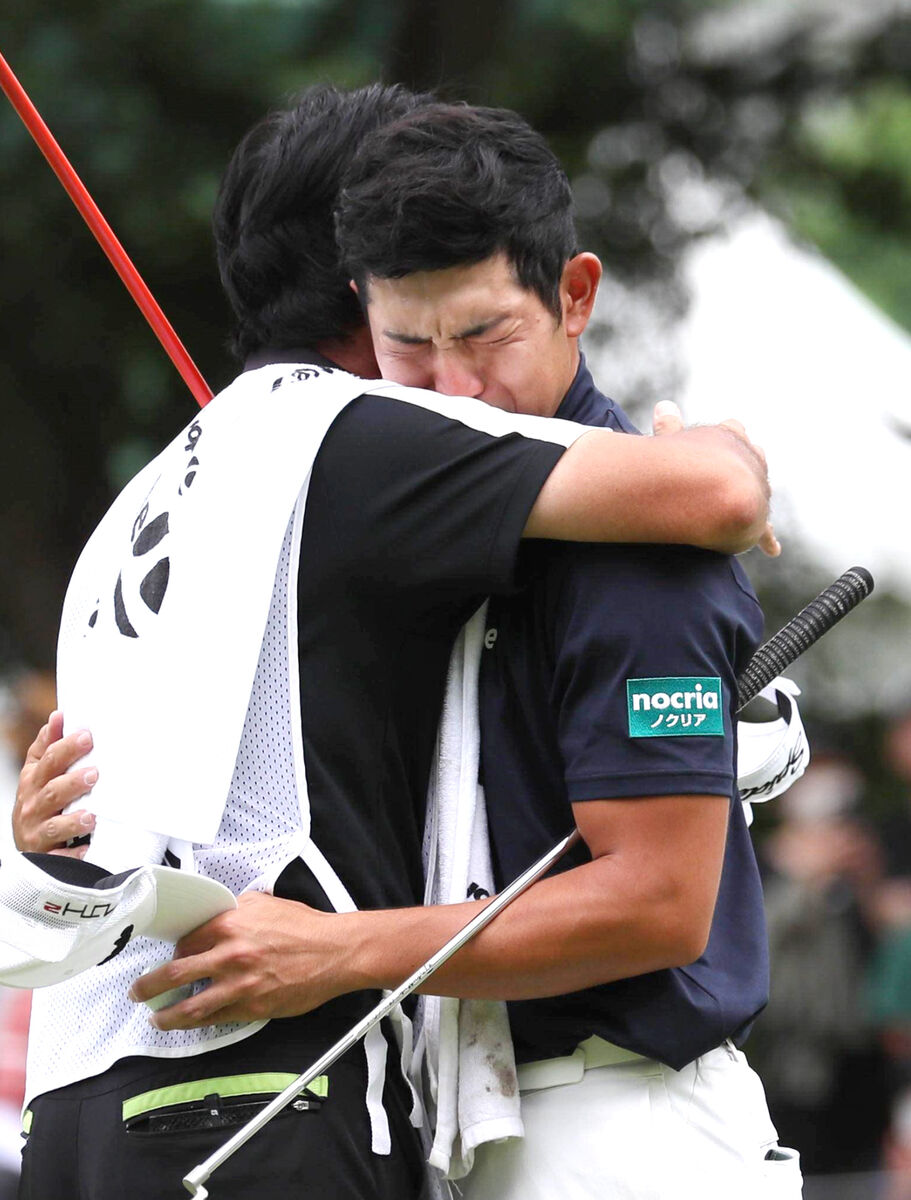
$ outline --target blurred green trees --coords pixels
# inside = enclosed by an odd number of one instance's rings
[[[33,0],[26,6],[7,1],[0,46],[214,389],[226,383],[235,370],[224,348],[229,316],[217,283],[207,222],[218,179],[232,147],[249,124],[295,90],[322,79],[352,86],[378,77],[438,88],[447,96],[516,107],[548,135],[574,177],[584,239],[619,277],[655,284],[672,306],[684,303],[674,279],[679,252],[752,195],[783,214],[798,233],[813,240],[896,318],[911,329],[911,148],[906,132],[911,111],[911,16],[907,5],[871,0],[862,9],[832,0],[796,5],[770,0],[662,0],[152,0]],[[52,662],[56,625],[68,571],[85,537],[119,485],[189,417],[193,402],[6,101],[0,107],[0,388],[3,416],[0,523],[0,667]]]

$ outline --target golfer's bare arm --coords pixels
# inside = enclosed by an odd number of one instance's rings
[[[726,797],[686,795],[581,802],[573,805],[577,824],[592,854],[592,862],[539,882],[510,906],[444,967],[424,990],[440,994],[507,999],[518,999],[557,994],[665,968],[688,965],[700,957],[707,943],[721,876],[730,800]],[[399,930],[399,955],[416,957],[412,971],[446,939],[429,946],[425,957],[412,940],[432,942],[442,929],[421,929],[421,910],[409,910],[404,922],[393,914],[388,925]],[[455,906],[441,906],[434,910],[435,919],[457,931],[477,910],[477,901]],[[365,941],[358,948],[359,961],[385,973]],[[377,938],[381,930],[368,931],[366,922],[361,934]],[[448,907],[459,908],[459,914],[445,912]],[[396,975],[405,965],[404,960],[395,967]],[[375,986],[392,986],[380,979]]]
[[[590,801],[573,806],[578,825],[593,855],[592,862],[540,882],[520,897],[436,974],[424,990],[448,995],[513,999],[550,995],[695,961],[707,942],[723,861],[729,799],[702,795]],[[224,914],[181,941],[178,959],[134,983],[134,998],[142,1000],[179,984],[206,977],[214,980],[210,988],[153,1018],[161,1028],[178,1028],[224,1020],[290,1015],[310,1010],[337,994],[365,988],[392,988],[413,972],[478,911],[478,903],[342,914],[319,913],[294,902],[247,894],[236,912]]]
[[[660,437],[633,437],[596,429],[584,435],[566,451],[544,484],[525,529],[525,536],[566,540],[689,544],[735,554],[760,542],[769,551],[768,509],[769,491],[764,460],[743,437],[724,425],[686,429]]]
[[[705,950],[719,885],[725,845],[729,799],[721,796],[671,796],[583,802],[573,806],[577,824],[593,856],[592,862],[539,882],[510,906],[436,974],[424,990],[438,994],[513,999],[552,995],[695,961]],[[344,952],[353,976],[365,987],[392,987],[405,978],[478,911],[477,901],[459,905],[351,915],[362,918]]]

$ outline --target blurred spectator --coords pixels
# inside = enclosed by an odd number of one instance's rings
[[[770,1003],[749,1046],[766,1086],[771,1111],[783,1143],[799,1148],[805,1176],[874,1171],[880,1164],[882,1141],[888,1118],[885,1056],[866,1012],[866,973],[876,944],[869,910],[883,871],[880,843],[854,812],[864,780],[846,758],[817,756],[805,775],[776,803],[781,822],[764,847],[771,872],[765,883],[771,962]]]
[[[869,1008],[890,1065],[892,1100],[891,1124],[885,1141],[885,1163],[890,1172],[889,1182],[882,1200],[911,1200],[911,712],[905,712],[887,728],[883,746],[885,763],[905,790],[904,808],[889,818],[883,827],[888,875],[877,890],[874,911],[880,932],[878,949],[871,966],[869,982]]]
[[[24,1092],[27,1035],[31,996],[30,992],[0,987],[0,1200],[14,1200],[17,1192],[22,1142],[21,1135],[21,1108]],[[31,672],[23,675],[8,688],[0,732],[3,744],[1,779],[5,781],[0,803],[0,857],[11,843],[10,817],[18,774],[28,748],[56,702],[53,676],[48,673]]]
[[[38,731],[56,705],[55,679],[52,673],[43,671],[29,671],[21,674],[9,684],[0,727],[5,753],[9,759],[12,776],[16,779],[27,751]],[[7,806],[11,806],[14,796],[3,798]]]
[[[21,1154],[21,1111],[25,1082],[25,1063],[31,992],[0,987],[0,1200],[14,1200],[17,1192]]]
[[[911,927],[898,925],[893,929],[885,929],[870,971],[870,1009],[873,1021],[880,1029],[881,1041],[890,1065],[892,1100],[891,1122],[884,1144],[884,1162],[890,1173],[890,1182],[882,1200],[911,1200]]]
[[[884,823],[882,832],[886,856],[886,871],[888,878],[878,897],[878,919],[887,930],[911,925],[911,711],[907,711],[892,722],[885,732],[883,743],[883,761],[898,782],[903,794],[903,804]]]

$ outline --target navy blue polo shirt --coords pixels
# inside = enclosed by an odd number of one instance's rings
[[[737,560],[691,547],[577,545],[529,541],[521,551],[524,586],[516,595],[491,599],[481,672],[482,772],[498,888],[504,886],[573,827],[572,802],[646,795],[717,794],[731,797],[729,826],[719,894],[706,953],[689,967],[659,971],[561,996],[510,1003],[510,1019],[519,1062],[564,1055],[592,1033],[678,1069],[729,1037],[740,1045],[767,999],[768,961],[761,888],[754,852],[736,791],[734,731],[737,677],[749,660],[762,633],[762,611]],[[635,433],[625,413],[597,390],[583,361],[557,416]],[[562,860],[560,871],[590,859],[584,846]]]

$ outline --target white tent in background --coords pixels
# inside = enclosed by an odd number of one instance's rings
[[[766,450],[774,492],[775,522],[784,539],[795,538],[834,573],[856,563],[870,567],[880,585],[911,594],[911,442],[899,430],[911,431],[911,337],[876,308],[822,256],[794,243],[781,225],[757,212],[724,234],[696,244],[685,265],[693,302],[680,334],[687,375],[679,401],[689,422],[714,421],[734,414],[745,422],[753,439]]]

